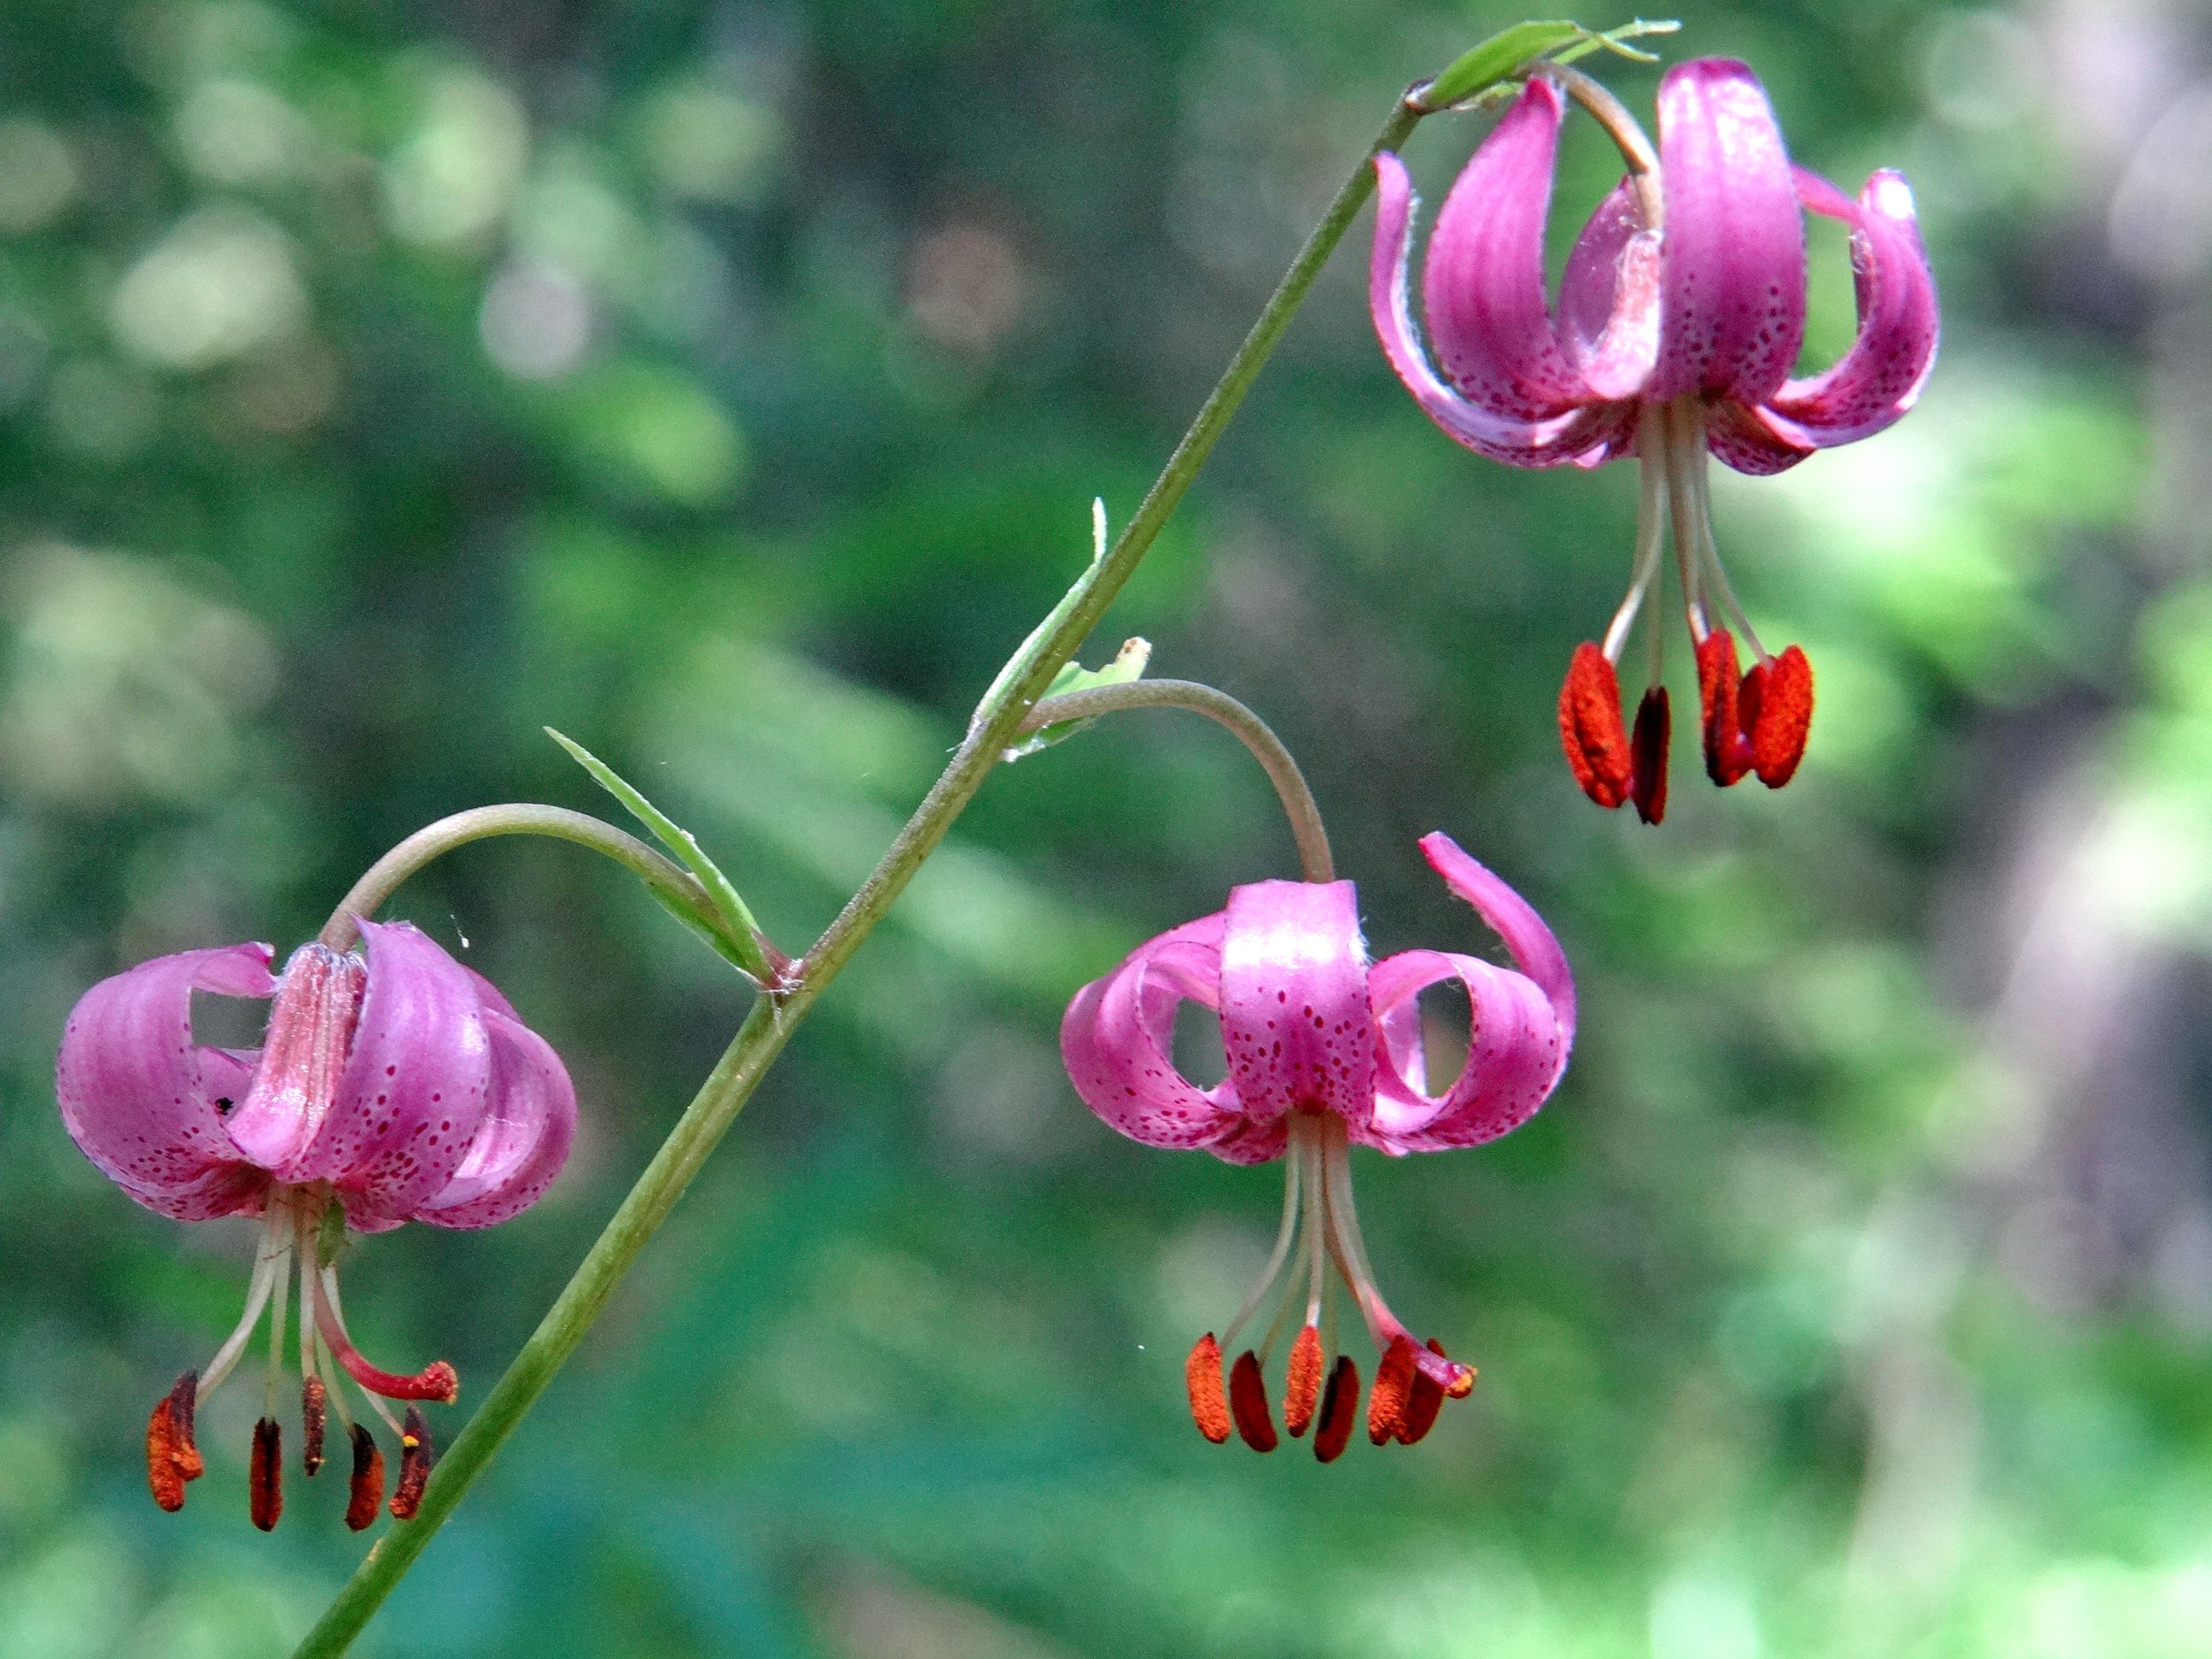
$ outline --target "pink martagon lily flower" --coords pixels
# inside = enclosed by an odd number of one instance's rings
[[[339,1300],[336,1258],[346,1229],[374,1233],[413,1219],[449,1228],[487,1227],[519,1213],[543,1194],[566,1161],[576,1121],[574,1087],[558,1057],[490,984],[410,925],[361,922],[367,956],[305,944],[273,977],[269,945],[244,944],[161,957],[99,982],[79,1000],[66,1025],[57,1064],[57,1093],[65,1127],[84,1155],[141,1205],[181,1221],[258,1216],[261,1238],[242,1320],[204,1371],[185,1373],[155,1407],[148,1431],[149,1482],[161,1507],[176,1510],[204,1467],[192,1435],[195,1409],[236,1367],[265,1308],[272,1308],[268,1392],[251,1460],[252,1516],[266,1530],[283,1507],[274,1392],[285,1336],[287,1294],[296,1258],[306,1469],[320,1468],[327,1411],[334,1406],[354,1443],[349,1525],[366,1528],[382,1504],[383,1455],[337,1393],[341,1370],[400,1437],[403,1465],[392,1512],[410,1516],[429,1469],[429,1434],[417,1405],[397,1425],[382,1400],[453,1401],[457,1376],[444,1360],[407,1376],[370,1364],[349,1336]],[[190,1010],[193,993],[274,1000],[261,1048],[234,1051],[195,1042]]]
[[[1663,815],[1668,720],[1655,613],[1646,690],[1632,739],[1621,718],[1616,669],[1643,599],[1656,578],[1668,519],[1698,671],[1707,774],[1725,786],[1753,771],[1772,788],[1789,781],[1801,759],[1812,713],[1812,670],[1797,646],[1774,656],[1760,646],[1731,592],[1711,533],[1706,453],[1749,474],[1776,473],[1812,453],[1877,434],[1913,407],[1932,368],[1940,333],[1936,293],[1904,177],[1876,171],[1855,200],[1818,175],[1790,165],[1766,94],[1744,64],[1705,58],[1676,65],[1662,79],[1657,152],[1608,94],[1576,76],[1571,89],[1602,112],[1632,171],[1596,209],[1570,252],[1556,311],[1547,302],[1542,250],[1564,98],[1559,83],[1540,73],[1486,140],[1449,193],[1431,238],[1421,280],[1433,365],[1415,330],[1407,283],[1414,199],[1404,166],[1394,154],[1377,156],[1378,213],[1370,289],[1374,322],[1392,368],[1437,425],[1468,448],[1516,466],[1594,465],[1633,453],[1644,470],[1637,556],[1630,589],[1602,641],[1577,648],[1560,698],[1562,741],[1581,787],[1602,806],[1633,799],[1647,823]],[[1846,355],[1822,374],[1791,379],[1805,326],[1806,258],[1802,209],[1850,227],[1859,329]],[[1740,678],[1731,620],[1756,659]]]
[[[1510,969],[1462,954],[1415,949],[1369,964],[1352,884],[1269,881],[1232,889],[1225,909],[1155,937],[1074,997],[1062,1023],[1063,1058],[1078,1093],[1109,1126],[1150,1146],[1206,1150],[1232,1164],[1256,1164],[1287,1155],[1283,1224],[1266,1269],[1220,1339],[1209,1333],[1194,1346],[1185,1370],[1194,1419],[1217,1443],[1235,1430],[1258,1451],[1278,1444],[1262,1376],[1268,1355],[1294,1312],[1303,1311],[1285,1370],[1285,1423],[1295,1437],[1317,1421],[1316,1455],[1329,1462],[1345,1449],[1358,1407],[1359,1376],[1348,1355],[1331,1365],[1334,1285],[1347,1289],[1382,1357],[1368,1407],[1370,1439],[1413,1443],[1427,1432],[1443,1399],[1468,1394],[1475,1375],[1432,1342],[1419,1346],[1377,1291],[1353,1206],[1348,1147],[1354,1141],[1396,1155],[1477,1145],[1511,1131],[1535,1112],[1563,1073],[1575,1030],[1575,994],[1565,956],[1540,916],[1507,885],[1440,833],[1420,842],[1432,868],[1503,938],[1518,966]],[[1455,981],[1470,1003],[1471,1049],[1456,1079],[1437,1093],[1428,1091],[1417,997],[1425,988]],[[1207,1089],[1185,1078],[1171,1057],[1176,1012],[1187,1000],[1218,1016],[1228,1068],[1222,1083]],[[1285,1285],[1267,1337],[1237,1357],[1224,1393],[1221,1362],[1279,1280]]]

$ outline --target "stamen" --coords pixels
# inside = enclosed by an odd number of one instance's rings
[[[404,1376],[384,1371],[366,1360],[355,1347],[346,1330],[337,1297],[335,1267],[322,1269],[314,1314],[322,1338],[338,1363],[365,1390],[397,1400],[428,1400],[451,1405],[458,1397],[458,1377],[453,1367],[447,1361],[435,1360],[416,1375]]]
[[[1613,666],[1597,645],[1587,642],[1577,647],[1561,690],[1558,714],[1562,746],[1578,785],[1588,797],[1603,808],[1616,808],[1627,799],[1633,770],[1632,754],[1620,713],[1619,684]]]
[[[284,1247],[287,1255],[279,1259],[272,1280],[269,1358],[264,1383],[264,1419],[273,1419],[276,1406],[278,1382],[283,1373],[284,1337],[287,1330],[288,1298],[290,1282],[289,1255],[291,1246],[289,1241]],[[283,1188],[272,1188],[270,1201],[273,1212],[282,1215],[283,1224],[290,1227],[294,1223]]]
[[[349,1528],[357,1533],[373,1524],[382,1504],[385,1478],[384,1458],[373,1436],[365,1425],[355,1424],[351,1431],[353,1456],[346,1523]]]
[[[1755,691],[1748,683],[1746,689],[1755,700],[1755,707],[1746,717],[1752,763],[1762,782],[1771,788],[1780,788],[1790,780],[1802,758],[1813,711],[1813,678],[1808,659],[1795,643],[1778,656],[1756,668],[1747,679],[1758,681]]]
[[[191,1370],[182,1373],[170,1392],[159,1401],[149,1417],[146,1438],[149,1486],[159,1509],[174,1513],[185,1505],[186,1483],[204,1474],[204,1462],[197,1449],[194,1437],[198,1377]]]
[[[1222,1346],[1231,1347],[1272,1287],[1287,1259],[1294,1240],[1298,1219],[1298,1204],[1303,1176],[1303,1144],[1296,1123],[1291,1126],[1289,1155],[1286,1158],[1285,1200],[1278,1235],[1266,1263],[1254,1286],[1223,1334]]]
[[[1285,1407],[1285,1427],[1292,1437],[1302,1437],[1311,1421],[1318,1401],[1324,1373],[1324,1357],[1320,1332],[1313,1323],[1307,1323],[1298,1333],[1289,1356]]]
[[[1445,1391],[1434,1379],[1416,1370],[1396,1432],[1400,1443],[1415,1445],[1431,1431],[1445,1397]],[[1434,1338],[1425,1346],[1439,1358],[1443,1357],[1444,1350]]]
[[[1740,695],[1748,678],[1739,675],[1735,641],[1729,629],[1715,629],[1698,643],[1697,653],[1700,691],[1702,736],[1708,775],[1715,784],[1727,787],[1740,781],[1753,765],[1753,749],[1744,735]]]
[[[1646,824],[1657,825],[1663,818],[1667,798],[1667,769],[1671,725],[1668,694],[1663,686],[1653,685],[1644,692],[1636,720],[1632,744],[1632,761],[1630,792],[1640,818]]]
[[[304,1379],[302,1387],[303,1466],[305,1474],[310,1478],[317,1474],[324,1461],[329,1390],[319,1376],[310,1375]]]
[[[433,1462],[434,1452],[427,1422],[419,1407],[410,1405],[401,1437],[402,1454],[400,1474],[388,1508],[396,1520],[411,1520],[416,1514]]]
[[[1328,1119],[1334,1131],[1324,1138],[1327,1206],[1333,1255],[1362,1310],[1376,1348],[1387,1352],[1394,1340],[1409,1335],[1382,1297],[1360,1235],[1352,1188],[1348,1146],[1340,1119]],[[1455,1398],[1465,1395],[1474,1386],[1473,1370],[1423,1349],[1413,1350],[1414,1364]]]
[[[1404,1419],[1408,1398],[1416,1373],[1415,1360],[1416,1346],[1409,1337],[1401,1335],[1392,1340],[1382,1357],[1370,1397],[1367,1420],[1370,1441],[1379,1447],[1396,1436]]]
[[[280,1518],[283,1508],[281,1431],[275,1419],[264,1416],[258,1420],[254,1428],[249,1472],[250,1512],[253,1525],[265,1532],[272,1530]]]
[[[1256,1452],[1269,1453],[1278,1445],[1278,1437],[1270,1415],[1260,1363],[1255,1352],[1249,1349],[1240,1355],[1231,1368],[1228,1394],[1237,1428],[1246,1444]]]
[[[1355,1364],[1349,1356],[1340,1355],[1324,1390],[1314,1442],[1314,1451],[1317,1461],[1327,1464],[1340,1455],[1348,1444],[1357,1418],[1360,1381]]]
[[[1217,1444],[1224,1443],[1231,1431],[1231,1411],[1224,1392],[1219,1344],[1211,1332],[1202,1336],[1194,1346],[1186,1362],[1186,1382],[1191,1413],[1196,1426],[1206,1439]]]
[[[1656,422],[1668,481],[1668,497],[1677,571],[1681,587],[1685,616],[1694,645],[1702,646],[1712,627],[1704,597],[1701,517],[1709,526],[1709,507],[1702,487],[1705,480],[1703,415],[1693,395],[1644,411],[1644,417]]]
[[[1609,623],[1601,648],[1606,659],[1617,665],[1621,659],[1630,630],[1660,569],[1668,503],[1662,424],[1656,421],[1640,422],[1637,437],[1639,472],[1638,517],[1635,554],[1629,591]]]

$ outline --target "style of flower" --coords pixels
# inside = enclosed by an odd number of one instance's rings
[[[1293,1437],[1316,1425],[1315,1454],[1327,1462],[1344,1450],[1358,1412],[1359,1373],[1334,1342],[1334,1285],[1346,1288],[1381,1357],[1366,1414],[1370,1441],[1413,1443],[1427,1434],[1445,1397],[1464,1397],[1476,1376],[1434,1341],[1419,1345],[1377,1290],[1354,1209],[1348,1146],[1353,1141],[1397,1155],[1481,1144],[1524,1123],[1550,1094],[1565,1066],[1576,1023],[1573,984],[1565,957],[1544,921],[1510,887],[1440,833],[1419,843],[1431,866],[1505,941],[1517,970],[1454,953],[1415,949],[1369,964],[1352,883],[1264,882],[1232,888],[1225,908],[1151,939],[1074,997],[1062,1022],[1062,1057],[1079,1095],[1109,1126],[1149,1146],[1204,1149],[1234,1164],[1287,1158],[1281,1229],[1259,1279],[1218,1340],[1209,1332],[1192,1349],[1185,1371],[1193,1418],[1206,1437],[1219,1443],[1235,1429],[1255,1451],[1277,1445],[1263,1372],[1293,1313],[1303,1314],[1287,1358],[1283,1416]],[[1418,994],[1446,981],[1462,988],[1471,1009],[1470,1052],[1456,1079],[1439,1094],[1428,1092]],[[1218,1015],[1228,1068],[1223,1082],[1206,1089],[1186,1078],[1171,1058],[1176,1008],[1188,1000]],[[1238,1352],[1224,1388],[1222,1361],[1280,1282],[1279,1304],[1258,1345]]]
[[[1638,536],[1631,585],[1602,641],[1577,647],[1559,700],[1561,738],[1578,783],[1601,806],[1632,799],[1647,823],[1663,816],[1668,724],[1655,608],[1647,683],[1632,738],[1624,728],[1616,669],[1671,531],[1699,679],[1706,771],[1723,787],[1753,771],[1771,788],[1788,782],[1802,758],[1814,704],[1811,667],[1799,647],[1770,654],[1746,621],[1719,561],[1710,523],[1707,453],[1747,474],[1781,471],[1814,452],[1877,434],[1915,404],[1933,365],[1939,334],[1937,297],[1905,179],[1894,171],[1876,171],[1855,201],[1821,177],[1790,165],[1766,94],[1744,64],[1706,58],[1677,65],[1662,79],[1657,150],[1608,93],[1571,71],[1539,72],[1456,179],[1431,233],[1421,281],[1433,366],[1412,320],[1408,283],[1413,193],[1398,156],[1381,154],[1370,307],[1389,362],[1433,421],[1467,448],[1516,466],[1594,465],[1633,453],[1642,466]],[[1544,246],[1564,85],[1598,114],[1629,159],[1630,174],[1596,209],[1570,252],[1555,312],[1546,301]],[[1792,379],[1806,319],[1806,251],[1801,208],[1849,225],[1859,324],[1853,345],[1825,373]],[[1755,659],[1740,676],[1733,623]]]
[[[272,947],[250,943],[161,957],[100,982],[82,997],[66,1024],[56,1072],[64,1124],[84,1155],[141,1205],[180,1221],[258,1216],[259,1239],[243,1317],[203,1371],[186,1371],[152,1412],[147,1437],[149,1487],[161,1509],[177,1510],[204,1466],[193,1432],[196,1409],[238,1365],[265,1307],[270,1310],[270,1366],[250,1462],[251,1517],[267,1531],[282,1512],[281,1436],[274,1412],[286,1334],[288,1289],[296,1258],[305,1472],[321,1467],[328,1412],[334,1409],[353,1446],[348,1526],[366,1528],[383,1504],[384,1459],[373,1434],[346,1409],[341,1371],[398,1436],[403,1456],[390,1512],[409,1519],[419,1503],[433,1453],[421,1402],[455,1400],[456,1372],[441,1359],[410,1376],[384,1371],[363,1358],[349,1334],[339,1300],[337,1261],[347,1229],[377,1233],[412,1219],[454,1229],[486,1227],[520,1213],[543,1194],[565,1163],[574,1130],[574,1091],[561,1060],[491,984],[409,924],[360,923],[367,956],[307,943],[271,978]],[[273,1000],[262,1048],[234,1051],[195,1042],[190,1010],[193,993]],[[395,1421],[386,1400],[409,1401],[404,1423]]]

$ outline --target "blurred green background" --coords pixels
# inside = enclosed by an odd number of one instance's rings
[[[1809,761],[1788,792],[1711,791],[1682,749],[1662,830],[1584,804],[1558,755],[1552,701],[1572,645],[1601,631],[1627,572],[1632,474],[1513,474],[1457,451],[1398,392],[1367,331],[1364,218],[1186,508],[1088,653],[1146,634],[1158,672],[1218,682],[1273,719],[1309,768],[1378,949],[1493,947],[1419,861],[1414,837],[1442,827],[1518,883],[1559,930],[1580,975],[1584,1035],[1552,1107],[1494,1147],[1359,1169],[1372,1252],[1400,1309],[1484,1373],[1419,1449],[1262,1458],[1203,1443],[1182,1411],[1182,1354],[1233,1306],[1275,1223],[1277,1177],[1121,1141],[1080,1108],[1056,1062],[1058,1009],[1132,943],[1293,863],[1265,781],[1225,736],[1187,717],[1133,714],[1000,774],[807,1027],[586,1346],[362,1644],[368,1655],[1604,1657],[2199,1656],[2212,1639],[2212,21],[2201,0],[2043,0],[2008,10],[1869,0],[1690,4],[1672,53],[1744,55],[1766,78],[1796,157],[1853,187],[1876,164],[1909,171],[1946,297],[1946,355],[1920,411],[1888,434],[1770,481],[1720,478],[1720,540],[1762,630],[1809,649],[1821,692]],[[152,953],[245,938],[298,941],[377,852],[431,817],[501,798],[614,811],[539,732],[560,726],[701,831],[790,949],[822,926],[930,780],[997,665],[1081,564],[1094,493],[1120,523],[1397,89],[1516,15],[1495,5],[1208,0],[13,3],[0,28],[0,1645],[9,1659],[278,1654],[358,1559],[337,1487],[298,1481],[273,1538],[247,1526],[242,1461],[254,1389],[227,1391],[203,1422],[212,1469],[178,1517],[148,1502],[139,1443],[150,1401],[228,1328],[245,1284],[243,1224],[184,1229],[135,1209],[69,1145],[50,1085],[61,1018],[93,979]],[[493,1233],[379,1237],[348,1271],[356,1329],[393,1364],[449,1355],[480,1400],[741,1015],[731,976],[612,869],[564,846],[471,848],[410,886],[397,908],[495,976],[574,1072],[585,1124],[569,1172],[542,1206]],[[1811,360],[1849,335],[1844,246],[1820,228]],[[1561,173],[1564,235],[1615,166],[1583,123]],[[1435,120],[1412,148],[1432,200],[1484,124]],[[1646,110],[1656,72],[1612,65],[1610,81]]]

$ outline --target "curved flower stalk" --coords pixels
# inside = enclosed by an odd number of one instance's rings
[[[575,1121],[574,1090],[558,1057],[490,984],[410,925],[360,922],[367,956],[305,944],[272,978],[270,945],[245,944],[161,957],[98,983],[79,1000],[66,1025],[57,1066],[57,1094],[67,1130],[87,1157],[139,1204],[182,1222],[258,1215],[261,1233],[242,1319],[205,1368],[185,1374],[154,1409],[148,1431],[149,1482],[158,1505],[174,1511],[204,1466],[193,1438],[195,1410],[236,1368],[265,1309],[270,1312],[270,1364],[250,1466],[252,1518],[266,1531],[282,1513],[281,1437],[275,1413],[295,1261],[301,1301],[298,1343],[306,1474],[319,1469],[331,1409],[353,1442],[349,1527],[367,1528],[382,1504],[384,1461],[372,1432],[349,1413],[338,1385],[343,1373],[398,1437],[403,1462],[390,1512],[411,1516],[429,1472],[432,1446],[419,1402],[456,1399],[457,1376],[441,1359],[410,1376],[383,1370],[362,1356],[348,1332],[339,1298],[336,1258],[347,1231],[381,1232],[413,1219],[450,1228],[488,1227],[522,1212],[544,1192],[567,1160]],[[263,1047],[240,1052],[195,1042],[190,1017],[192,993],[273,1000]],[[386,1400],[409,1401],[404,1423],[395,1421]]]
[[[1270,881],[1233,888],[1225,908],[1152,939],[1074,997],[1062,1022],[1062,1055],[1078,1094],[1109,1126],[1150,1146],[1206,1150],[1232,1164],[1287,1159],[1284,1221],[1264,1273],[1218,1340],[1210,1332],[1194,1347],[1186,1370],[1192,1413],[1201,1432],[1218,1443],[1234,1429],[1260,1452],[1278,1444],[1263,1374],[1294,1313],[1301,1316],[1286,1364],[1284,1423],[1293,1437],[1316,1424],[1315,1452],[1325,1462],[1342,1453],[1358,1413],[1358,1370],[1335,1345],[1333,1289],[1347,1290],[1381,1357],[1366,1417],[1371,1441],[1414,1443],[1429,1431],[1443,1401],[1471,1391],[1474,1369],[1450,1359],[1437,1342],[1418,1343],[1377,1289],[1353,1207],[1348,1146],[1353,1140],[1395,1155],[1480,1145],[1524,1123],[1551,1093],[1565,1066],[1575,1026],[1574,989],[1565,957],[1543,921],[1513,890],[1441,833],[1420,842],[1432,868],[1504,939],[1517,966],[1510,969],[1461,954],[1416,949],[1369,964],[1352,884]],[[1470,1003],[1471,1051],[1457,1078],[1437,1094],[1427,1087],[1417,997],[1425,988],[1456,982]],[[1171,1058],[1176,1012],[1189,1000],[1218,1017],[1228,1064],[1225,1079],[1209,1090],[1188,1079]],[[1221,1363],[1273,1291],[1279,1303],[1261,1341],[1237,1355],[1224,1392]]]
[[[1707,453],[1748,474],[1779,472],[1815,451],[1874,435],[1913,407],[1933,366],[1939,331],[1937,298],[1905,179],[1892,170],[1875,172],[1856,199],[1790,161],[1765,91],[1741,62],[1704,58],[1673,67],[1661,82],[1656,149],[1611,96],[1569,70],[1540,71],[1469,161],[1441,209],[1422,270],[1422,297],[1433,362],[1414,325],[1408,283],[1414,197],[1396,155],[1377,155],[1378,216],[1370,279],[1372,318],[1391,366],[1435,422],[1462,445],[1513,466],[1595,465],[1632,453],[1643,466],[1638,545],[1629,590],[1602,640],[1577,647],[1559,700],[1562,740],[1580,787],[1601,806],[1632,800],[1647,823],[1663,817],[1668,718],[1655,610],[1646,689],[1632,736],[1623,725],[1616,669],[1642,605],[1659,575],[1661,546],[1669,518],[1686,618],[1698,663],[1706,769],[1723,787],[1753,771],[1771,788],[1788,782],[1802,756],[1814,702],[1811,667],[1799,647],[1770,653],[1747,621],[1720,563],[1709,520]],[[1556,308],[1545,294],[1544,238],[1565,86],[1599,114],[1629,159],[1631,173],[1592,214],[1570,253]],[[1802,339],[1806,302],[1805,210],[1850,226],[1859,331],[1847,354],[1825,373],[1791,378]],[[1755,660],[1739,674],[1737,631]]]

